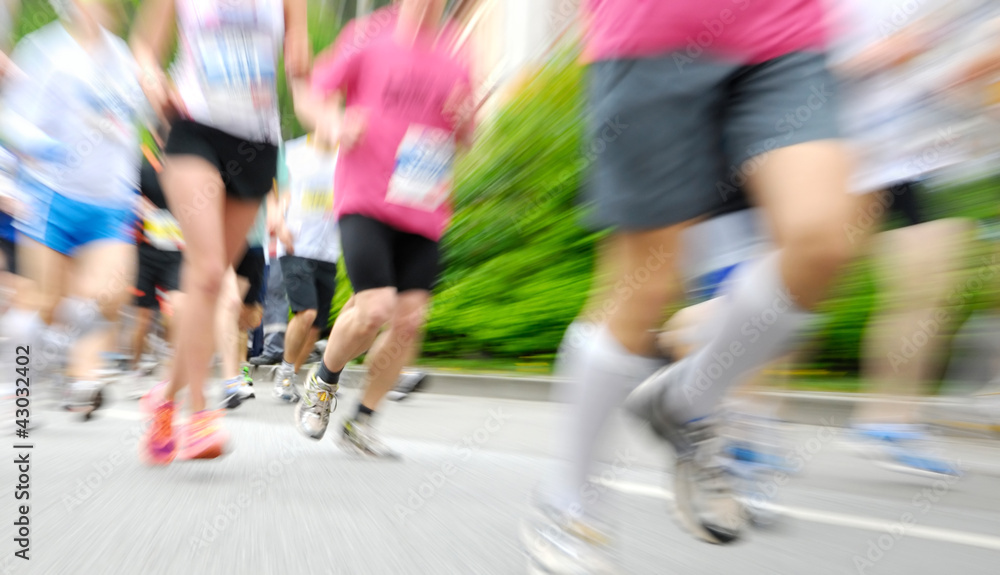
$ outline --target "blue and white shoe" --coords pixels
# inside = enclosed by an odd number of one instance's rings
[[[882,467],[895,471],[926,477],[960,477],[962,473],[958,466],[940,457],[934,456],[926,447],[932,443],[931,439],[920,426],[903,424],[866,424],[855,427],[855,449],[870,458]]]

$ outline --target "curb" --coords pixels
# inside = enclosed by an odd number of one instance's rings
[[[815,425],[849,426],[857,406],[882,400],[901,405],[914,404],[931,408],[948,403],[939,398],[915,398],[911,400],[885,399],[874,395],[846,393],[774,390],[765,390],[751,393],[756,397],[777,405],[777,415],[787,422]],[[553,391],[558,382],[557,378],[488,374],[471,374],[426,370],[427,378],[422,392],[433,394],[539,402],[553,402]],[[348,388],[358,388],[361,384],[364,367],[353,365],[345,369],[341,384]],[[278,366],[251,367],[253,376],[271,382]],[[948,431],[949,434],[969,435],[968,431]]]

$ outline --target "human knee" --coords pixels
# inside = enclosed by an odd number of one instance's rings
[[[821,218],[805,218],[786,236],[787,244],[781,247],[795,260],[807,262],[813,269],[832,272],[838,269],[852,257],[855,249],[848,232],[832,218]]]
[[[312,326],[315,322],[317,315],[317,309],[306,309],[296,313],[296,316],[306,325]]]
[[[424,323],[424,315],[422,307],[421,309],[409,314],[397,316],[393,321],[392,329],[399,339],[406,342],[412,341],[417,335],[422,328]]]
[[[360,326],[364,332],[374,332],[386,325],[393,317],[396,307],[396,296],[391,294],[386,294],[365,298],[363,302],[359,299],[356,303],[356,307]]]
[[[222,258],[202,258],[191,263],[185,271],[188,275],[186,279],[189,292],[217,298],[222,290],[223,282],[227,268]]]

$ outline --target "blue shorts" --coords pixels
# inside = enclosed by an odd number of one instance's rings
[[[97,241],[111,241],[135,244],[134,229],[136,217],[131,207],[113,208],[77,201],[32,181],[22,180],[21,184],[27,205],[26,216],[15,223],[16,230],[25,236],[53,250],[65,255],[72,255],[78,248]]]

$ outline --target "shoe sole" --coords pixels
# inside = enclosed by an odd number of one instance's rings
[[[150,454],[148,442],[144,439],[139,443],[138,450],[139,458],[142,463],[149,466],[166,466],[173,462],[177,456],[177,452],[176,448],[168,457],[157,457]]]
[[[638,386],[626,399],[624,406],[627,413],[648,426],[655,436],[669,446],[676,456],[674,471],[674,490],[675,496],[671,514],[681,527],[696,538],[711,544],[730,544],[739,540],[739,529],[732,531],[717,529],[707,525],[698,520],[696,511],[692,505],[693,497],[688,488],[691,482],[687,478],[690,472],[690,462],[680,456],[678,446],[682,441],[673,428],[665,414],[660,413],[663,394],[669,383],[664,383],[682,363],[675,363],[660,369]],[[734,517],[747,517],[746,512],[734,498],[737,507],[732,513]]]
[[[230,410],[238,408],[242,403],[242,399],[238,395],[234,394],[226,397],[221,404],[221,407],[225,408]]]

